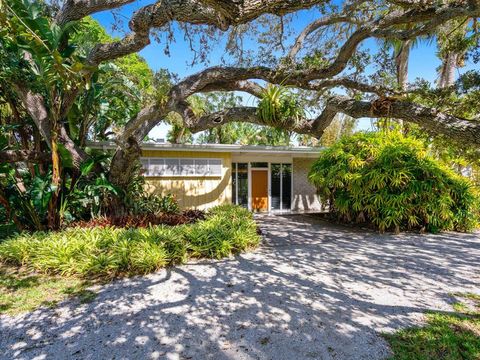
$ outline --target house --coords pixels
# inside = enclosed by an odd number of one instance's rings
[[[141,144],[143,173],[146,178],[146,191],[158,194],[173,194],[182,208],[192,208],[205,209],[219,204],[232,203],[243,206],[253,211],[278,212],[301,212],[321,210],[321,205],[315,189],[308,181],[308,173],[313,162],[318,156],[321,149],[317,148],[298,146],[293,147],[213,144],[196,144],[145,143]],[[97,147],[112,148],[112,143],[96,143]]]

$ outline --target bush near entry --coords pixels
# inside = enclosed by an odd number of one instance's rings
[[[333,215],[340,221],[366,223],[372,224],[381,231],[390,230],[418,229],[433,232],[444,230],[468,231],[477,227],[479,216],[479,198],[476,190],[469,180],[457,174],[430,155],[423,142],[396,132],[361,133],[342,139],[335,145],[321,153],[320,158],[314,163],[309,174],[309,179],[317,188],[320,195],[327,200]]]

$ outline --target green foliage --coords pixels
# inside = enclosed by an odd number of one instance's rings
[[[124,203],[126,206],[129,213],[133,215],[150,214],[158,215],[162,213],[169,214],[179,213],[180,209],[179,204],[173,195],[169,194],[165,195],[150,194],[145,191],[145,177],[141,175],[138,175],[133,178],[128,187],[123,193]]]
[[[21,68],[23,73],[28,74],[24,78],[35,82],[31,86],[46,94],[46,99],[49,103],[50,116],[59,111],[57,101],[61,93],[74,87],[80,86],[83,81],[80,71],[87,68],[82,62],[82,58],[77,56],[74,46],[65,44],[63,40],[76,30],[77,23],[72,22],[60,27],[52,21],[41,4],[24,0],[13,0],[5,4],[5,12],[7,16],[0,18],[0,25],[6,29],[8,35],[2,37],[1,47],[7,50],[11,59],[14,59]],[[31,61],[21,61],[26,50],[31,54]],[[20,81],[13,72],[15,80]]]
[[[468,302],[473,303],[473,310],[463,302],[455,304],[456,313],[431,313],[427,315],[427,324],[423,327],[418,327],[401,330],[392,334],[384,334],[384,336],[389,343],[394,354],[391,359],[394,360],[435,360],[439,359],[452,360],[460,359],[471,360],[480,359],[480,303],[478,295],[468,294],[455,295],[468,300]]]
[[[328,200],[332,213],[342,220],[372,223],[378,230],[423,229],[433,232],[444,230],[470,231],[477,225],[479,216],[479,199],[476,191],[468,180],[458,175],[429,155],[422,141],[407,137],[398,132],[380,133],[361,133],[341,140],[335,145],[321,153],[320,157],[314,164],[309,174],[310,181],[316,185],[321,196]]]
[[[303,108],[299,103],[298,99],[295,94],[291,92],[288,88],[281,86],[277,86],[269,84],[263,92],[261,99],[258,105],[258,114],[263,121],[270,126],[286,128],[293,127],[305,114]]]
[[[218,258],[243,251],[257,245],[260,239],[257,233],[257,228],[252,215],[245,209],[235,206],[219,206],[211,211],[206,219],[193,224],[174,227],[164,226],[155,226],[147,228],[128,229],[116,228],[71,228],[57,232],[22,233],[6,240],[0,244],[0,260],[16,266],[21,266],[40,273],[58,274],[66,276],[71,275],[86,277],[109,277],[127,274],[145,274],[170,264],[181,263],[192,257],[209,257]]]
[[[16,170],[5,166],[0,172],[4,176],[0,181],[0,185],[3,189],[5,196],[13,210],[14,214],[25,229],[36,230],[44,230],[47,222],[47,211],[51,197],[56,189],[51,182],[51,170],[45,174],[40,173],[38,167],[34,168],[34,176],[25,169]],[[109,198],[113,195],[118,194],[118,190],[109,182],[104,173],[93,173],[94,166],[99,165],[100,158],[92,158],[81,165],[81,174],[75,177],[67,173],[63,176],[65,180],[62,189],[59,210],[60,217],[64,225],[72,221],[86,219],[103,215],[107,208]],[[19,177],[22,183],[22,189],[19,184]],[[8,221],[12,219],[4,219]]]
[[[1,179],[1,185],[6,198],[15,215],[25,228],[30,229],[42,230],[46,222],[48,204],[56,188],[51,185],[51,173],[44,175],[38,173],[38,168],[35,168],[35,176],[32,177],[30,173],[25,170],[17,172],[12,168],[6,168]],[[17,175],[23,181],[21,186],[18,180]]]
[[[155,194],[149,194],[143,191],[135,200],[131,205],[130,209],[132,214],[158,214],[165,213],[169,214],[178,213],[180,209],[178,203],[173,195],[169,194],[162,196]]]
[[[233,253],[237,253],[245,249],[253,247],[258,244],[259,238],[256,232],[257,228],[256,224],[253,219],[253,215],[245,208],[233,205],[220,205],[210,210],[207,221],[199,222],[192,226],[186,234],[189,244],[193,256],[213,258],[219,258],[227,256]]]

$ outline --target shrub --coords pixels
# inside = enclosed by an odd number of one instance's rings
[[[477,226],[479,213],[478,204],[479,199],[474,188],[468,180],[458,175],[428,154],[427,147],[418,140],[406,137],[397,132],[387,133],[361,133],[341,140],[335,145],[323,152],[313,166],[309,174],[310,181],[317,186],[320,195],[326,199],[333,214],[340,220],[372,223],[378,230],[424,229],[428,231],[452,230],[467,231]]]
[[[173,214],[179,212],[179,206],[176,200],[173,195],[169,194],[163,196],[152,194],[143,193],[136,198],[135,204],[132,208],[132,212],[135,214]]]
[[[246,209],[239,206],[231,205],[221,205],[211,209],[208,214],[208,221],[199,222],[190,228],[186,235],[191,249],[194,256],[214,258],[219,258],[227,256],[231,253],[236,253],[248,248],[258,245],[260,237],[257,234],[257,225],[253,219],[253,215]]]
[[[109,277],[127,274],[144,274],[168,265],[185,262],[189,257],[207,257],[218,258],[245,250],[258,244],[260,239],[256,231],[256,226],[251,213],[234,205],[214,208],[205,219],[194,224],[175,226],[160,225],[143,228],[122,228],[108,227],[70,228],[57,232],[48,232],[24,233],[11,237],[0,244],[0,261],[43,273],[89,277]]]
[[[145,177],[141,174],[140,163],[138,163],[139,170],[136,174],[130,181],[127,187],[122,192],[122,200],[126,207],[126,211],[128,215],[145,215],[174,214],[179,212],[180,209],[178,203],[172,194],[168,194],[164,196],[155,194],[149,194],[145,192]]]

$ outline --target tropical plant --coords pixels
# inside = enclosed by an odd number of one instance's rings
[[[130,229],[109,227],[101,228],[70,228],[57,232],[48,232],[24,233],[11,237],[0,244],[0,261],[42,273],[58,274],[67,276],[96,277],[107,277],[148,273],[170,264],[185,262],[190,257],[223,257],[246,250],[257,245],[260,239],[252,214],[242,208],[234,206],[225,206],[213,209],[206,219],[193,224],[172,227],[164,225]]]
[[[171,214],[178,213],[180,209],[178,203],[173,195],[169,194],[163,196],[155,194],[150,194],[142,191],[136,199],[135,203],[130,209],[133,214]]]
[[[381,231],[390,230],[417,229],[435,232],[442,230],[451,230],[468,231],[476,227],[479,219],[479,199],[477,191],[467,179],[460,176],[431,156],[423,143],[419,140],[405,136],[398,132],[360,133],[348,138],[344,138],[330,148],[322,152],[319,159],[315,162],[309,174],[309,179],[317,188],[320,194],[330,206],[331,213],[341,220],[370,223]]]
[[[258,116],[267,124],[273,127],[290,128],[292,127],[305,116],[305,112],[297,97],[288,87],[282,86],[277,86],[269,84],[263,91],[258,106]]]

